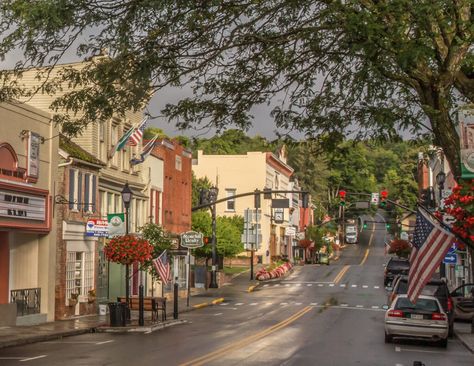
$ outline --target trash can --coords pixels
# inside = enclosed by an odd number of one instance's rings
[[[126,303],[116,302],[110,302],[112,303],[108,303],[110,320],[110,326],[115,327],[125,326],[126,324]]]

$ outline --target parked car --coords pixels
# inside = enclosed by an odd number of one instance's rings
[[[391,285],[396,275],[401,274],[408,274],[409,269],[410,265],[408,259],[399,257],[390,257],[390,258],[385,267],[384,276],[384,286]]]
[[[460,286],[450,293],[451,295],[453,303],[454,315],[454,319],[471,320],[474,316],[474,284],[471,283]]]
[[[318,256],[318,263],[320,264],[324,264],[329,265],[330,263],[329,255],[326,253],[319,253]]]
[[[415,304],[412,304],[406,295],[398,295],[395,299],[385,315],[385,342],[388,343],[392,342],[393,338],[398,338],[419,339],[437,342],[440,347],[447,347],[448,329],[449,327],[447,314],[443,311],[442,307],[437,298],[433,296],[420,295]]]
[[[453,300],[445,280],[439,279],[430,279],[422,290],[420,294],[436,297],[442,306],[444,312],[448,315],[449,329],[449,337],[453,336],[454,332]],[[399,275],[394,279],[392,288],[388,295],[388,302],[389,306],[398,295],[407,294],[408,288],[408,275]]]

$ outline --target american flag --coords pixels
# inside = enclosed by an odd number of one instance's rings
[[[453,234],[442,228],[438,222],[429,217],[427,213],[418,208],[415,229],[412,242],[413,246],[412,252],[410,258],[410,266],[407,295],[411,302],[415,303],[423,288],[430,279],[452,245],[455,238]]]
[[[167,255],[165,249],[160,256],[152,261],[154,266],[162,281],[166,286],[169,283],[170,279],[170,266],[167,260]]]
[[[148,115],[135,129],[131,136],[130,135],[129,142],[128,142],[130,146],[136,146],[141,140],[143,136],[146,125],[148,121]]]

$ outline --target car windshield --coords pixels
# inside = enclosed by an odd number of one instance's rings
[[[411,303],[408,298],[399,298],[395,306],[395,310],[413,310],[418,311],[435,312],[439,312],[439,308],[437,302],[433,299],[429,299],[419,298],[415,304]]]
[[[408,261],[402,260],[392,259],[388,264],[388,268],[393,269],[405,269],[409,268],[409,264]]]

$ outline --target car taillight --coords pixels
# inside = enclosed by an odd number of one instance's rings
[[[404,317],[404,313],[400,310],[391,310],[388,312],[388,316],[393,317]]]
[[[447,304],[447,309],[450,313],[451,312],[453,308],[453,304],[452,299],[451,297],[448,297]]]
[[[446,320],[446,318],[445,314],[439,313],[432,313],[432,315],[431,319],[434,320]]]

